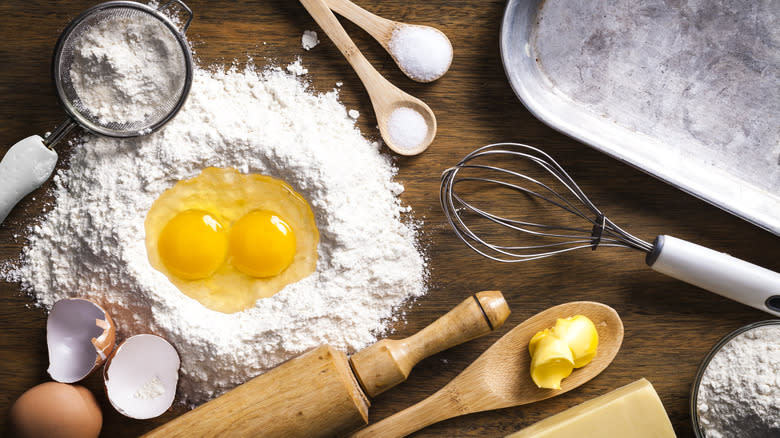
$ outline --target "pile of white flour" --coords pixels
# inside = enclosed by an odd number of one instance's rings
[[[126,16],[115,16],[97,23],[78,36],[73,49],[73,59],[69,75],[75,91],[85,109],[103,125],[114,122],[120,124],[142,122],[150,118],[159,119],[177,102],[184,84],[186,70],[184,56],[178,41],[170,30],[160,21],[144,14]]]
[[[416,242],[416,226],[403,219],[409,211],[397,198],[404,188],[393,180],[396,170],[388,157],[379,152],[380,146],[364,139],[335,93],[315,94],[297,77],[278,68],[260,72],[250,69],[214,72],[196,69],[192,91],[183,110],[161,132],[127,141],[86,135],[75,148],[69,165],[55,176],[55,205],[30,232],[29,242],[18,264],[3,276],[16,281],[46,307],[65,297],[88,297],[104,305],[117,322],[121,337],[150,332],[161,335],[175,346],[181,357],[180,401],[201,403],[298,354],[324,343],[352,352],[374,342],[395,318],[393,309],[408,299],[425,294],[426,264]],[[311,203],[321,237],[317,270],[310,276],[287,287],[271,298],[259,300],[253,308],[232,315],[211,311],[182,293],[148,263],[144,241],[144,217],[155,199],[178,181],[196,176],[207,166],[235,167],[242,172],[267,174],[288,182]]]

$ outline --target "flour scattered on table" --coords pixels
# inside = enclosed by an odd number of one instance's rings
[[[201,403],[315,346],[326,344],[352,352],[373,343],[395,318],[394,309],[406,300],[425,294],[426,263],[417,245],[416,226],[404,220],[406,208],[397,199],[404,186],[394,181],[396,170],[389,157],[380,153],[379,145],[364,138],[334,92],[316,94],[295,76],[305,69],[298,60],[288,67],[257,71],[252,68],[215,71],[196,68],[190,97],[179,115],[158,132],[148,136],[124,140],[85,135],[73,150],[70,164],[54,176],[54,206],[31,231],[19,265],[2,273],[6,279],[16,279],[42,305],[50,308],[59,299],[72,296],[88,297],[103,305],[116,321],[120,337],[150,332],[163,336],[175,346],[181,357],[179,399],[191,403]],[[164,275],[150,266],[144,242],[144,219],[155,198],[179,181],[196,175],[209,166],[237,168],[240,172],[266,174],[286,181],[311,203],[320,233],[317,269],[311,276],[289,285],[271,298],[258,300],[253,308],[232,314],[211,311],[179,291]],[[155,390],[153,384],[138,394],[151,397]]]
[[[349,117],[356,120],[359,118],[360,114],[357,110],[351,109],[348,112]]]
[[[290,73],[294,74],[296,76],[300,76],[304,75],[308,73],[308,69],[304,67],[300,59],[298,59],[286,66],[286,70]]]
[[[305,30],[302,36],[302,48],[308,51],[312,49],[318,45],[320,41],[319,40],[316,32],[309,30]]]

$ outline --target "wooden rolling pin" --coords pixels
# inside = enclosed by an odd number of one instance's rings
[[[182,438],[214,436],[245,437],[320,437],[342,436],[367,424],[369,403],[367,394],[372,397],[404,381],[413,367],[424,358],[490,332],[503,324],[510,312],[506,302],[499,291],[482,291],[465,300],[449,312],[413,336],[400,340],[382,340],[353,355],[349,361],[345,354],[326,344],[291,360],[260,376],[144,435],[148,437]]]

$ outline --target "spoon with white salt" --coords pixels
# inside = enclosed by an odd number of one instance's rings
[[[356,72],[369,94],[376,116],[381,135],[388,147],[398,154],[409,156],[420,154],[428,148],[436,135],[437,123],[433,111],[422,101],[397,88],[376,71],[356,46],[331,11],[325,0],[300,0],[301,3],[338,48]]]
[[[433,27],[421,25],[412,25],[390,20],[376,15],[360,7],[348,0],[325,0],[331,9],[351,21],[371,35],[391,56],[404,74],[413,80],[420,82],[431,82],[438,79],[448,71],[453,58],[453,48],[448,38],[444,33]]]

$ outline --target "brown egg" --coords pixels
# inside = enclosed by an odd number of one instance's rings
[[[102,413],[92,393],[84,387],[55,382],[48,382],[36,386],[25,392],[12,406],[9,415],[9,419],[11,424],[12,436],[23,438],[97,438],[102,426]]]

